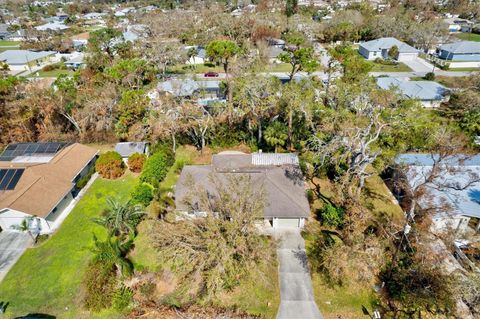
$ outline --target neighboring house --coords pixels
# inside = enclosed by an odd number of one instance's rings
[[[11,70],[26,70],[31,67],[35,66],[39,66],[50,61],[57,52],[51,51],[41,51],[37,52],[26,50],[8,50],[0,53],[0,61],[7,63],[10,67]]]
[[[278,58],[279,55],[284,52],[283,48],[278,46],[270,46],[268,47],[267,48],[267,56],[269,60],[270,63],[282,63]]]
[[[452,17],[453,18],[448,18],[444,19],[444,21],[448,26],[448,31],[451,32],[471,32],[474,23],[470,21],[469,20]]]
[[[437,51],[438,57],[445,60],[456,61],[480,61],[480,42],[468,41],[461,41],[457,42],[444,44],[439,47]]]
[[[398,78],[384,77],[379,77],[377,80],[377,85],[382,89],[387,90],[392,89],[397,90],[406,98],[419,100],[424,108],[432,108],[439,107],[441,103],[449,99],[450,90],[434,81],[409,81]]]
[[[120,142],[115,145],[115,151],[120,154],[123,159],[127,160],[129,156],[135,153],[137,153],[144,154],[148,156],[149,154],[149,143],[147,142]]]
[[[64,64],[67,68],[76,69],[83,68],[87,65],[86,64],[84,61],[84,55],[82,54],[77,54],[77,55],[68,60],[64,62]]]
[[[72,36],[71,38],[73,46],[75,49],[76,50],[80,50],[87,46],[90,35],[89,31]]]
[[[88,13],[84,15],[83,14],[83,19],[88,20],[93,20],[100,19],[107,15],[107,13],[103,13],[93,12],[92,13]]]
[[[426,193],[417,201],[420,208],[433,210],[432,223],[432,230],[441,232],[449,228],[462,232],[470,230],[480,231],[480,180],[476,181],[480,175],[480,155],[469,157],[458,155],[442,160],[443,164],[438,164],[443,172],[431,182],[426,184]],[[429,177],[435,157],[430,154],[403,154],[396,158],[396,163],[401,165],[397,171],[400,174],[395,178],[406,178],[409,185],[413,190],[424,183],[426,178]],[[455,187],[446,187],[450,185]]]
[[[291,227],[300,228],[304,226],[306,220],[310,215],[310,209],[306,194],[306,189],[298,158],[296,154],[259,153],[247,154],[239,152],[224,152],[213,156],[211,165],[188,165],[183,168],[175,189],[176,211],[191,218],[205,216],[205,212],[200,211],[192,211],[184,202],[185,196],[190,195],[189,182],[192,178],[195,183],[209,192],[210,196],[216,196],[217,191],[211,181],[210,175],[223,180],[229,174],[242,174],[250,176],[254,188],[260,191],[262,187],[265,192],[266,201],[261,224],[267,226],[275,228],[280,227]],[[193,207],[198,206],[198,199],[193,198]]]
[[[414,60],[418,55],[419,51],[413,47],[394,38],[389,37],[387,38],[382,38],[361,43],[360,42],[359,49],[359,53],[368,60],[374,60],[378,58],[386,59],[389,58],[388,51],[395,45],[398,49],[398,55],[395,59],[400,62]]]
[[[42,25],[35,27],[36,30],[41,31],[62,31],[70,28],[62,22],[58,21],[53,21],[55,22],[50,22],[43,25]]]
[[[8,145],[0,157],[0,227],[4,230],[8,230],[20,224],[25,218],[34,217],[36,222],[29,226],[41,233],[48,233],[54,230],[58,225],[57,219],[72,202],[79,191],[75,184],[83,177],[88,174],[95,162],[98,151],[89,147],[76,143],[70,145],[66,143],[21,143]]]
[[[8,37],[8,40],[15,41],[23,41],[27,40],[26,31],[22,29],[15,31],[11,33]]]
[[[159,83],[157,87],[157,91],[161,92],[177,97],[198,97],[223,98],[223,91],[221,85],[221,81],[214,80],[204,81],[196,81],[192,79],[172,79]]]
[[[197,53],[194,56],[190,57],[188,61],[186,61],[186,64],[195,65],[204,64],[206,60],[206,51],[204,48],[196,46],[187,46],[184,48],[187,54],[190,49],[195,48]]]
[[[9,38],[11,34],[10,30],[9,32],[8,29],[9,25],[5,24],[0,24],[0,40],[4,40]]]

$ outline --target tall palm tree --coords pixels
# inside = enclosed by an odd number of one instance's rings
[[[109,207],[105,210],[102,217],[94,219],[94,222],[107,228],[109,232],[109,235],[122,236],[130,233],[135,235],[135,229],[144,214],[139,205],[132,205],[130,201],[123,203],[121,203],[111,198],[107,198],[107,203]]]
[[[131,234],[127,240],[123,241],[118,237],[114,237],[108,236],[105,241],[100,241],[94,234],[94,247],[90,250],[95,254],[94,259],[96,262],[100,262],[106,265],[115,267],[118,276],[127,276],[131,274],[133,270],[133,266],[130,260],[126,256],[133,246],[133,235]]]

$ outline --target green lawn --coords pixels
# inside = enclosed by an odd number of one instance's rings
[[[469,72],[480,71],[480,68],[476,68],[472,67],[470,68],[452,68],[448,69],[448,71],[459,72]]]
[[[223,67],[214,65],[215,64],[208,63],[207,64],[189,65],[182,64],[169,68],[168,71],[172,73],[180,73],[178,74],[191,73],[193,74],[198,73],[215,72],[219,73],[224,72],[224,71]]]
[[[469,41],[473,41],[480,42],[480,34],[468,33],[459,33],[455,35],[457,36],[456,37],[462,40]]]
[[[101,237],[106,235],[104,229],[92,222],[92,218],[98,216],[106,205],[106,198],[111,196],[123,200],[127,199],[136,182],[136,178],[128,173],[123,177],[117,180],[111,180],[97,179],[67,218],[56,233],[49,239],[37,247],[27,250],[0,285],[0,301],[9,302],[5,319],[30,313],[42,313],[56,316],[60,318],[118,318],[119,314],[109,310],[96,314],[89,313],[82,308],[82,287],[81,283],[85,268],[92,255],[89,248],[92,243],[92,234],[95,233]]]
[[[1,46],[12,47],[18,47],[20,44],[21,43],[17,41],[1,40],[0,41],[0,48]]]
[[[399,63],[395,65],[386,65],[374,62],[375,61],[367,61],[372,64],[372,68],[371,72],[410,72],[413,70],[403,63]]]

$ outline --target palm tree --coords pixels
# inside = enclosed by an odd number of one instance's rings
[[[94,219],[94,222],[107,228],[110,236],[114,235],[119,236],[125,235],[129,233],[135,234],[135,228],[140,221],[144,213],[138,205],[132,205],[130,201],[123,203],[121,203],[111,198],[107,198],[107,203],[109,208],[105,210],[102,217]]]
[[[94,247],[90,250],[95,254],[94,261],[102,263],[108,266],[114,266],[118,276],[126,276],[130,275],[133,271],[133,266],[130,260],[126,256],[133,246],[133,235],[131,234],[127,240],[123,241],[118,237],[108,236],[105,241],[100,241],[94,234]]]
[[[287,127],[282,123],[276,121],[274,122],[268,126],[265,132],[264,138],[268,145],[273,146],[276,154],[279,146],[284,146],[288,138]]]

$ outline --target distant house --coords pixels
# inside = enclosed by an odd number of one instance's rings
[[[186,64],[195,65],[204,64],[206,60],[206,51],[204,48],[196,46],[186,46],[184,49],[188,52],[189,50],[193,48],[196,49],[196,54],[188,59],[186,62]]]
[[[386,59],[389,58],[388,51],[395,45],[398,49],[398,55],[395,59],[400,62],[406,61],[410,61],[414,59],[418,56],[419,51],[411,46],[394,38],[388,37],[360,43],[359,48],[359,53],[368,60],[374,60],[378,58]]]
[[[93,20],[100,19],[107,15],[108,14],[104,13],[92,12],[93,13],[88,13],[83,15],[83,19],[88,20]]]
[[[468,41],[461,41],[457,42],[441,45],[437,51],[438,55],[441,59],[453,61],[480,61],[480,42]]]
[[[129,156],[135,153],[146,154],[144,155],[149,155],[149,143],[147,142],[120,142],[115,145],[115,151],[119,153],[124,160],[127,160]]]
[[[73,47],[77,50],[80,50],[85,47],[87,46],[90,35],[89,31],[72,36],[70,39],[72,40]]]
[[[68,60],[64,62],[64,65],[68,68],[74,69],[78,69],[82,68],[86,66],[86,64],[84,60],[84,55],[82,54],[77,54],[77,55]]]
[[[202,81],[196,81],[192,79],[171,79],[158,84],[157,89],[158,91],[177,97],[195,97],[199,96],[206,97],[215,97],[215,98],[223,96],[223,91],[221,87],[221,82],[216,80]]]
[[[432,181],[425,184],[425,195],[419,199],[418,204],[421,209],[433,210],[432,223],[432,230],[440,232],[447,230],[448,228],[462,232],[470,230],[480,231],[480,179],[477,183],[475,178],[480,176],[480,154],[469,158],[463,155],[457,156],[451,156],[438,165],[438,169],[442,169],[442,173]],[[430,154],[403,154],[397,157],[396,162],[398,165],[396,178],[402,178],[406,179],[410,188],[414,189],[424,184],[432,169],[435,157]],[[406,195],[405,200],[408,200],[408,194],[409,190],[407,188]],[[451,185],[454,187],[447,187]]]
[[[270,63],[282,63],[278,58],[279,55],[284,52],[283,48],[278,46],[269,46],[267,49],[267,55]]]
[[[439,107],[441,103],[448,100],[450,92],[450,90],[443,86],[433,81],[409,81],[397,78],[385,77],[379,77],[377,80],[377,84],[380,88],[385,90],[394,89],[398,90],[405,98],[419,100],[424,108],[430,108]]]
[[[471,32],[474,23],[468,20],[452,17],[451,18],[447,18],[443,20],[448,26],[448,31],[451,32]]]
[[[62,31],[70,28],[62,22],[58,21],[53,21],[55,22],[49,22],[45,24],[36,27],[34,28],[38,31]]]
[[[9,25],[5,24],[0,24],[0,39],[3,40],[8,39],[10,37],[11,33],[8,29],[9,27]]]
[[[266,200],[263,216],[258,222],[264,226],[274,228],[281,227],[302,228],[310,214],[310,209],[306,194],[306,188],[302,173],[300,169],[298,157],[294,154],[260,153],[247,154],[239,152],[224,152],[213,156],[211,165],[188,165],[183,168],[175,189],[175,197],[176,209],[179,214],[191,218],[205,216],[205,212],[201,212],[201,208],[195,210],[185,204],[184,200],[189,192],[188,181],[192,179],[198,185],[205,188],[213,198],[218,195],[217,191],[211,181],[210,175],[223,180],[230,174],[242,174],[250,177],[255,190],[265,190]],[[198,198],[193,198],[193,207],[197,206]]]
[[[63,219],[59,218],[66,208],[74,204],[74,199],[77,195],[79,190],[76,184],[81,178],[88,174],[95,162],[98,151],[89,147],[80,144],[54,143],[19,143],[8,145],[0,156],[0,227],[3,231],[10,230],[27,218],[33,219],[29,228],[41,234],[52,232]]]
[[[4,62],[8,64],[12,70],[27,70],[29,67],[36,66],[49,62],[56,52],[52,51],[41,51],[37,52],[26,50],[8,50],[0,53],[0,61]]]

